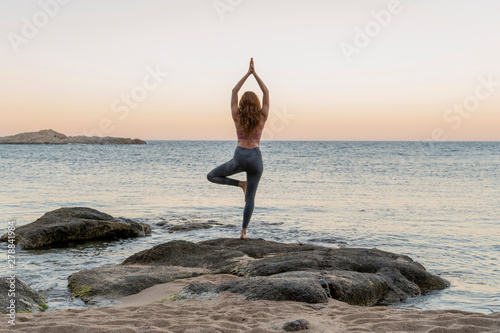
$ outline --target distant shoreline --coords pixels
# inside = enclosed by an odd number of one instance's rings
[[[65,144],[140,144],[146,144],[145,141],[138,139],[111,137],[99,137],[95,136],[91,137],[85,136],[68,136],[50,129],[48,130],[41,130],[37,132],[27,132],[5,137],[0,137],[0,144],[54,144],[58,145]]]

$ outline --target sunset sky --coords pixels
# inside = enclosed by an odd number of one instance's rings
[[[492,0],[421,0],[417,1],[339,0],[171,0],[15,0],[0,3],[0,113],[0,136],[50,128],[68,135],[103,135],[163,140],[233,140],[236,136],[229,109],[231,89],[247,71],[250,57],[254,57],[256,70],[271,91],[271,114],[263,140],[403,140],[500,141],[500,2]],[[241,91],[252,90],[262,94],[252,76]]]

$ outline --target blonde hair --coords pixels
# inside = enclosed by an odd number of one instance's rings
[[[239,121],[244,133],[247,137],[251,137],[255,134],[260,123],[262,114],[260,101],[257,95],[253,92],[247,90],[242,96],[239,103]]]

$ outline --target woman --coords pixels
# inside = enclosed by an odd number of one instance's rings
[[[232,116],[236,129],[238,141],[237,147],[234,153],[233,159],[219,166],[210,172],[207,176],[208,180],[215,183],[220,184],[237,186],[243,189],[245,196],[245,206],[243,214],[243,223],[240,238],[244,239],[248,238],[246,234],[248,225],[254,209],[254,200],[257,189],[263,170],[263,165],[261,153],[259,148],[261,135],[269,113],[269,91],[255,71],[252,57],[248,72],[236,85],[232,90],[231,107]],[[253,74],[259,85],[263,93],[263,105],[261,106],[259,99],[255,93],[248,91],[243,94],[238,104],[238,92],[248,77]],[[240,181],[227,177],[244,171],[247,173],[247,181]]]

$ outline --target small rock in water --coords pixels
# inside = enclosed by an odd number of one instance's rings
[[[207,229],[213,228],[215,226],[222,226],[223,224],[213,220],[210,220],[206,222],[200,222],[197,220],[190,220],[185,218],[181,218],[178,220],[183,221],[173,226],[167,223],[167,227],[169,227],[169,233],[178,232],[185,232],[194,230]]]
[[[283,329],[286,331],[293,331],[308,330],[309,328],[309,323],[307,320],[303,319],[299,319],[297,320],[288,322],[283,325]]]
[[[174,226],[169,229],[169,233],[178,232],[183,232],[195,230],[205,229],[209,229],[213,227],[213,225],[194,222],[187,222],[182,224],[176,225]]]
[[[315,242],[320,243],[331,244],[344,243],[345,245],[345,242],[339,240],[334,238],[314,238],[306,240],[309,242]]]

